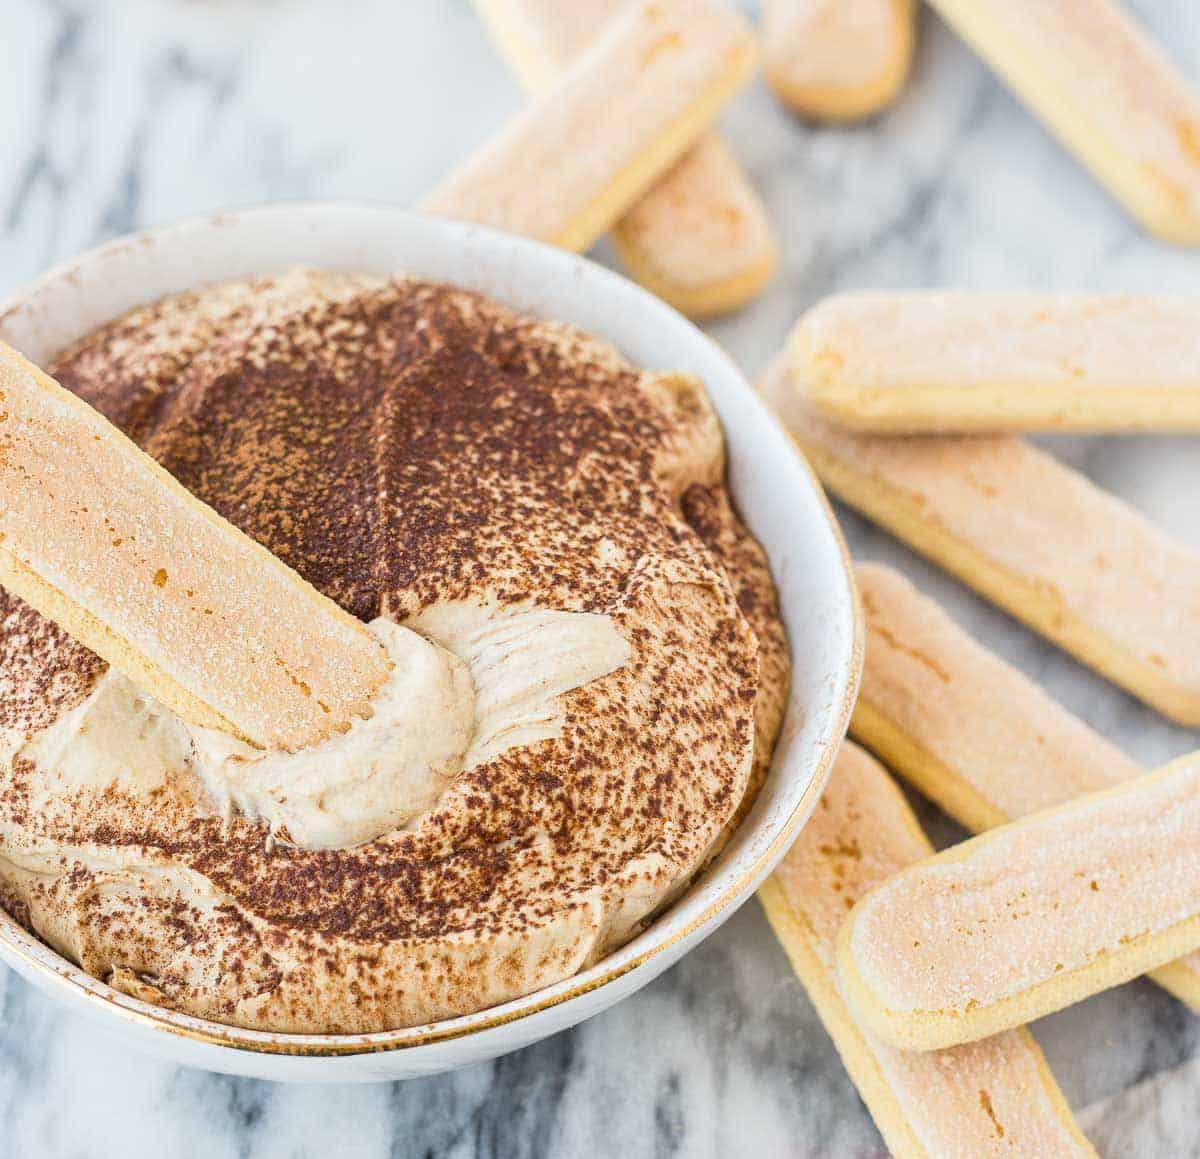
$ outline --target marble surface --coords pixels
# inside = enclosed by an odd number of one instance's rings
[[[178,1069],[133,1052],[59,1009],[13,976],[0,973],[0,1156],[251,1156],[878,1156],[884,1148],[755,903],[648,990],[580,1028],[487,1066],[421,1082],[362,1088],[290,1088]],[[57,261],[118,232],[221,206],[288,198],[351,197],[410,203],[461,155],[504,121],[520,101],[463,0],[3,0],[0,68],[0,295]],[[830,132],[797,124],[757,85],[725,114],[730,140],[768,198],[783,242],[782,270],[768,294],[741,315],[710,328],[751,375],[762,369],[803,307],[836,288],[934,286],[1200,290],[1200,255],[1167,249],[1142,236],[946,30],[926,12],[914,84],[894,112],[863,128]],[[1102,1155],[1200,1156],[1200,1021],[1154,986],[1136,982],[1046,1020],[1034,1028],[1067,1094]],[[1195,747],[1197,736],[1171,727],[850,515],[844,524],[857,554],[897,562],[969,627],[1138,758],[1154,763]],[[1200,548],[1200,439],[1055,439],[1058,453]],[[1200,7],[1192,0],[1141,0],[1136,6],[1191,75],[1200,78]],[[955,839],[953,826],[926,807],[922,812],[940,841]]]

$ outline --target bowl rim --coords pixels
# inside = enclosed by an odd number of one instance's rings
[[[342,1057],[390,1053],[465,1038],[519,1022],[605,987],[672,949],[721,914],[739,905],[786,852],[824,789],[859,692],[865,644],[865,628],[852,559],[829,499],[805,456],[788,435],[798,463],[813,485],[813,493],[839,554],[849,594],[851,625],[846,688],[833,717],[830,735],[809,782],[786,817],[776,823],[774,835],[737,877],[723,884],[718,894],[687,922],[621,960],[620,949],[583,972],[497,1006],[418,1026],[359,1034],[314,1034],[253,1030],[154,1005],[120,992],[84,971],[25,928],[0,906],[0,957],[21,973],[32,974],[69,1003],[102,1004],[106,1012],[155,1035],[164,1033],[212,1046],[257,1054],[298,1057]],[[73,281],[80,270],[121,252],[200,229],[239,223],[246,219],[267,220],[277,215],[368,211],[396,219],[425,218],[422,214],[383,203],[356,198],[313,201],[283,201],[196,214],[114,238],[53,266],[0,301],[0,325],[55,282]],[[648,291],[600,264],[526,238],[439,218],[437,223],[466,237],[478,236],[531,252],[546,252],[599,280],[641,295],[659,311],[668,310],[724,363],[773,420],[774,415],[737,366],[709,336]]]

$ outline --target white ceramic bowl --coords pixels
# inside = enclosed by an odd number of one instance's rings
[[[471,287],[521,310],[570,322],[610,341],[642,367],[691,371],[706,382],[728,438],[732,492],[743,516],[768,553],[780,591],[794,659],[793,694],[772,771],[752,811],[719,859],[670,910],[627,946],[575,977],[505,1005],[426,1026],[370,1035],[308,1036],[253,1032],[159,1009],[119,993],[87,975],[0,913],[0,957],[39,988],[143,1046],[176,1061],[230,1073],[303,1081],[385,1080],[438,1072],[518,1049],[597,1013],[651,981],[730,916],[777,863],[812,810],[847,725],[860,674],[861,630],[847,556],[833,517],[811,472],[734,365],[713,342],[668,306],[628,281],[584,259],[516,237],[383,207],[347,203],[269,207],[191,220],[108,244],[52,271],[0,308],[0,337],[41,363],[86,331],[141,304],[207,282],[243,278],[303,265],[384,275],[403,272]]]

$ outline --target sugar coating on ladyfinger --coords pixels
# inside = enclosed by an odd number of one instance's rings
[[[937,432],[1200,430],[1200,298],[1071,294],[910,292],[845,294],[826,299],[801,318],[790,345],[793,371],[816,409],[838,424],[861,430],[896,433]]]
[[[578,251],[588,248],[701,136],[719,110],[752,75],[757,59],[756,41],[743,17],[712,0],[641,0],[622,9],[572,68],[504,132],[473,155],[426,198],[422,206],[427,212],[489,225]]]
[[[367,629],[268,552],[194,497],[108,421],[8,347],[0,348],[0,582],[191,723],[232,733],[262,748],[295,751],[326,739],[371,712],[370,701],[387,679],[392,666],[383,648]]]
[[[863,563],[856,569],[867,635],[862,688],[851,725],[852,734],[931,800],[969,829],[979,832],[1140,775],[1143,768],[1048,695],[1041,687],[972,638],[933,601],[892,568]],[[1200,1011],[1200,953],[1191,953],[1151,972],[1154,980],[1191,1007]]]
[[[764,204],[737,161],[716,135],[708,132],[654,183],[615,225],[613,238],[624,264],[641,283],[684,313],[699,317],[735,310],[760,292],[774,270],[775,244]],[[609,20],[623,8],[623,0],[588,0],[566,6],[557,0],[473,0],[493,40],[526,88],[544,94],[597,38]]]
[[[765,76],[776,95],[799,115],[821,120],[852,121],[874,115],[893,101],[909,76],[915,43],[916,7],[914,0],[763,0],[763,48]]]
[[[1080,1132],[1038,1048],[1026,1030],[1009,1031],[980,1042],[941,1051],[918,1053],[896,1051],[873,1038],[856,1023],[838,993],[835,976],[835,939],[849,907],[867,891],[907,865],[933,852],[900,791],[876,761],[848,741],[837,757],[829,783],[805,829],[759,895],[773,927],[893,1154],[900,1156],[967,1155],[1090,1155],[1094,1153]]]
[[[814,413],[782,356],[765,375],[762,390],[827,486],[846,501],[1070,653],[1174,720],[1190,725],[1200,724],[1200,555],[1173,540],[1127,504],[1027,442],[1014,437],[900,437],[858,434],[835,426]]]
[[[1118,4],[1105,0],[930,0],[933,5],[1063,143],[1146,229],[1164,239],[1183,244],[1200,244],[1200,103],[1177,69]]]
[[[884,1040],[902,1049],[937,1049],[983,1038],[1071,1005],[1200,947],[1200,754],[1192,754],[1157,771],[997,828],[900,872],[858,901],[838,937],[838,975],[843,994],[855,1017]]]

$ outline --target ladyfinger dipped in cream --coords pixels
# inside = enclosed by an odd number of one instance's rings
[[[779,359],[766,376],[762,389],[823,480],[836,494],[1025,623],[1170,718],[1189,725],[1200,725],[1200,556],[1171,539],[1125,503],[1030,444],[1014,437],[893,437],[858,434],[834,426],[817,415],[796,384],[785,359]]]
[[[1047,430],[1094,431],[1200,431],[1200,299],[1180,297],[913,292],[839,295],[825,300],[803,316],[791,342],[792,369],[813,407],[830,420],[853,429],[894,433]]]
[[[195,497],[99,413],[8,347],[0,348],[0,583],[105,660],[121,676],[190,726],[194,762],[213,792],[232,808],[266,819],[277,833],[302,846],[354,845],[402,825],[436,798],[455,759],[469,742],[474,716],[473,689],[463,663],[414,632],[381,618],[368,628]]]
[[[893,101],[909,76],[915,43],[916,7],[914,0],[765,0],[763,11],[763,50],[766,79],[779,98],[802,116],[829,121],[853,121],[874,115]]]
[[[697,318],[736,310],[758,294],[774,272],[775,245],[764,204],[740,166],[718,136],[708,132],[617,221],[612,236],[624,264],[640,282],[681,311]],[[535,94],[545,93],[599,35],[607,22],[622,8],[622,0],[595,0],[567,5],[554,0],[473,0],[494,41],[524,85]]]
[[[1051,698],[1042,688],[976,641],[896,570],[874,564],[862,564],[856,570],[868,634],[862,688],[851,726],[852,734],[919,790],[966,827],[978,832],[1140,775],[1142,767]],[[1192,953],[1153,971],[1154,980],[1194,1009],[1200,1010],[1200,954]]]
[[[838,936],[838,976],[843,996],[855,1017],[873,1033],[901,1049],[938,1049],[980,1039],[1056,1011],[1200,948],[1200,754],[1192,754],[1153,772],[1000,827],[903,870],[859,900]]]
[[[930,0],[934,7],[1146,230],[1166,240],[1189,245],[1200,244],[1200,102],[1172,63],[1114,0]]]
[[[575,65],[500,136],[473,155],[423,201],[426,212],[469,220],[533,237],[570,250],[583,251],[608,230],[705,131],[719,110],[752,75],[758,55],[751,29],[738,14],[711,0],[641,0],[622,9]]]
[[[1005,1032],[983,1041],[936,1052],[900,1052],[880,1042],[857,1024],[838,992],[835,975],[836,936],[850,906],[867,891],[907,865],[933,852],[897,786],[871,757],[848,741],[837,757],[831,777],[813,815],[788,855],[758,893],[775,931],[892,1152],[896,1156],[1001,1155],[1090,1155],[1094,1152],[1080,1132],[1037,1045],[1025,1029]]]
[[[365,627],[188,492],[104,418],[8,347],[0,345],[0,405],[2,409],[0,472],[5,499],[0,515],[0,575],[5,585],[194,724],[228,731],[263,748],[299,749],[326,738],[363,713],[388,676],[390,664],[384,650]]]

